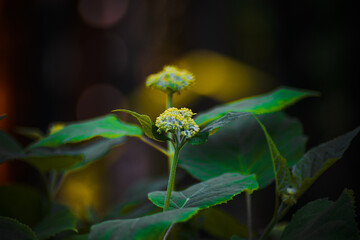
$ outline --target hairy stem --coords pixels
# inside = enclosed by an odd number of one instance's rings
[[[165,203],[163,211],[164,211],[168,210],[170,201],[171,193],[173,191],[174,187],[175,177],[177,165],[178,159],[178,154],[180,149],[177,146],[175,149],[174,156],[172,160],[172,163],[169,178],[167,189],[167,193],[165,201]]]
[[[171,171],[172,161],[174,154],[174,149],[171,143],[171,142],[168,141],[167,143],[168,161],[169,172]],[[167,109],[172,108],[173,104],[172,102],[173,94],[174,93],[168,93],[167,96],[167,100],[166,107]],[[171,139],[172,138],[171,133],[168,133],[168,137]]]
[[[142,135],[139,139],[145,143],[153,147],[159,151],[167,156],[169,156],[169,154],[166,149],[165,149],[159,145],[151,141],[143,136]]]
[[[251,240],[252,240],[252,223],[251,206],[251,192],[250,194],[247,190],[246,193],[246,199],[247,213],[247,217],[248,233],[248,239]]]

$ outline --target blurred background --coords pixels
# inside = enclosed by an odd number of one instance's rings
[[[14,135],[25,147],[31,140],[17,133],[17,127],[33,127],[45,132],[53,122],[71,122],[108,114],[112,109],[125,108],[149,115],[154,119],[165,108],[165,94],[143,87],[146,76],[160,71],[164,65],[174,64],[193,72],[197,81],[193,88],[174,98],[174,105],[178,107],[190,107],[196,113],[218,104],[266,92],[282,85],[315,90],[323,93],[320,98],[306,99],[286,110],[292,116],[299,118],[303,122],[304,132],[309,136],[308,149],[353,129],[360,124],[358,88],[354,86],[358,78],[358,53],[359,31],[355,24],[357,12],[351,1],[304,1],[300,2],[231,0],[227,1],[153,0],[25,0],[0,0],[0,114],[7,113],[7,117],[0,122],[0,129]],[[84,207],[93,206],[100,214],[120,199],[124,191],[133,183],[138,180],[166,174],[167,168],[166,158],[136,139],[130,139],[127,143],[115,149],[106,157],[79,171],[71,173],[66,179],[58,195],[58,200],[69,205],[81,216]],[[360,198],[360,177],[356,167],[360,158],[359,149],[360,137],[357,137],[341,161],[326,172],[300,200],[295,210],[307,202],[320,197],[328,197],[335,201],[345,187],[354,189],[356,199]],[[271,193],[273,185],[255,195],[254,212],[255,227],[263,227],[271,217],[273,197]],[[32,175],[27,166],[8,163],[0,165],[0,183],[32,181]],[[243,198],[236,198],[239,212],[243,211]],[[261,193],[269,197],[269,203],[262,200]]]

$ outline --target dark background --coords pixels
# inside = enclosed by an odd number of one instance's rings
[[[309,136],[308,149],[353,129],[359,124],[359,93],[355,83],[358,79],[358,41],[357,10],[351,1],[254,1],[234,0],[230,1],[148,0],[87,0],[82,1],[66,0],[46,1],[0,0],[0,114],[7,113],[8,117],[0,122],[1,129],[11,133],[25,145],[31,141],[15,132],[18,126],[34,127],[46,132],[50,123],[75,121],[106,114],[117,108],[128,108],[155,116],[162,111],[163,103],[155,110],[151,101],[147,102],[143,86],[147,75],[160,71],[162,66],[173,63],[189,67],[199,82],[189,93],[188,101],[175,98],[175,105],[192,107],[197,113],[215,104],[266,92],[280,85],[316,90],[323,94],[320,98],[307,99],[289,108],[286,112],[302,120],[305,134]],[[99,165],[88,169],[88,173],[78,173],[73,179],[98,179],[106,172],[107,178],[101,183],[108,185],[100,191],[107,192],[98,208],[100,212],[118,199],[130,183],[142,178],[166,174],[166,160],[150,160],[150,153],[161,159],[153,150],[139,142],[131,140],[121,158],[109,161],[99,169]],[[297,208],[318,197],[328,197],[334,201],[346,187],[354,189],[356,199],[360,198],[359,174],[357,168],[360,157],[358,149],[360,140],[357,136],[341,161],[327,171],[299,201]],[[254,213],[257,227],[263,227],[272,213],[271,187],[255,194]],[[219,74],[214,78],[206,78],[206,71],[217,71],[209,67],[208,57],[204,52],[213,57],[215,63],[220,62],[228,69],[245,66],[244,70],[224,78]],[[224,85],[224,95],[219,97],[215,91],[207,92],[201,88],[207,84]],[[161,101],[165,101],[162,93],[155,93]],[[142,150],[134,154],[129,152],[134,148]],[[59,199],[68,199],[65,192]],[[268,202],[264,202],[262,195],[267,196]],[[249,68],[253,75],[246,75]],[[244,210],[239,203],[239,212]],[[108,186],[109,181],[117,183]],[[234,201],[243,202],[240,197]]]

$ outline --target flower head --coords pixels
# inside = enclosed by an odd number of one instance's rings
[[[183,108],[179,109],[173,107],[168,109],[159,116],[156,120],[155,125],[159,128],[158,131],[160,134],[163,130],[166,133],[171,132],[184,137],[187,139],[192,137],[199,131],[199,127],[191,117],[195,114],[191,110],[187,108]]]
[[[149,87],[158,89],[167,93],[173,93],[178,92],[190,86],[194,81],[194,77],[191,73],[186,70],[181,70],[174,66],[165,66],[161,72],[148,76],[146,82],[146,86]]]

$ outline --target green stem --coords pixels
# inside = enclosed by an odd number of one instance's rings
[[[174,156],[172,160],[172,162],[169,179],[167,189],[167,193],[165,201],[165,203],[163,211],[164,211],[168,210],[170,201],[171,193],[174,188],[175,177],[177,165],[178,160],[178,156],[180,148],[176,147],[175,149]]]
[[[171,171],[172,161],[174,154],[174,149],[170,141],[167,142],[168,161],[169,172]],[[173,93],[167,93],[167,101],[166,108],[168,109],[173,107],[172,99]],[[170,139],[172,138],[171,133],[169,133],[167,134]]]
[[[252,240],[252,223],[251,206],[251,192],[250,194],[247,190],[246,193],[246,200],[247,212],[247,216],[248,232],[248,239],[251,240]]]

